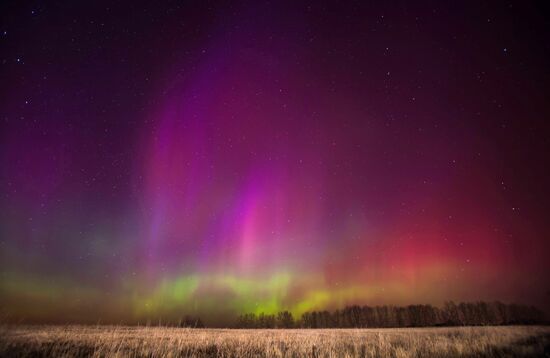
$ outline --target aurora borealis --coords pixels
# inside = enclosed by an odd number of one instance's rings
[[[407,2],[374,5],[360,2],[212,2],[149,4],[134,2],[81,4],[65,1],[48,3],[20,2],[0,5],[0,126],[0,288],[1,318],[19,321],[73,322],[142,322],[193,314],[216,326],[242,313],[288,310],[297,315],[312,309],[333,309],[349,304],[440,304],[446,300],[499,300],[536,304],[548,310],[550,286],[547,155],[549,149],[549,49],[547,9],[520,2],[445,4],[435,1],[414,5]]]

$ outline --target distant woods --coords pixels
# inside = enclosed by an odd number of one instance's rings
[[[299,326],[299,322],[295,322],[293,317],[291,313],[287,311],[283,311],[273,315],[260,313],[259,315],[251,314],[246,314],[239,316],[236,324],[237,328],[293,328]]]
[[[236,328],[344,328],[417,327],[440,326],[465,326],[531,324],[538,324],[545,323],[544,313],[535,307],[515,304],[506,304],[499,302],[484,302],[462,303],[447,302],[441,309],[430,305],[411,305],[403,307],[393,306],[349,306],[343,309],[331,312],[327,311],[314,311],[304,313],[300,319],[295,320],[290,312],[284,311],[275,315],[269,314],[244,314],[239,317],[235,325]]]
[[[200,318],[196,317],[189,316],[185,316],[185,317],[181,319],[177,322],[176,326],[180,327],[189,328],[204,328],[204,325]]]

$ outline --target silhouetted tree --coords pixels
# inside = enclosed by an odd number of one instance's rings
[[[257,320],[256,315],[252,313],[251,313],[240,315],[237,321],[237,327],[240,328],[257,328]]]
[[[293,317],[291,313],[287,311],[282,311],[284,312],[280,312],[277,314],[277,318],[276,320],[278,329],[279,328],[293,328],[294,326],[294,321]]]
[[[177,325],[178,327],[193,328],[204,328],[204,324],[203,323],[199,317],[185,316],[184,318],[180,319],[180,320]]]

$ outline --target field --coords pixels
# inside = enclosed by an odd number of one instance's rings
[[[550,327],[537,326],[423,328],[379,329],[333,329],[259,330],[197,329],[149,327],[99,326],[2,326],[0,333],[0,355],[10,357],[63,357],[84,356],[103,357],[107,356],[126,357],[472,357],[550,357]]]

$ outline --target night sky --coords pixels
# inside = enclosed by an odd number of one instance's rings
[[[404,2],[223,2],[195,1],[140,4],[136,1],[110,3],[70,1],[33,2],[15,1],[0,4],[0,319],[30,322],[133,322],[199,315],[209,324],[224,324],[240,313],[290,311],[296,315],[315,309],[335,309],[350,304],[441,304],[447,300],[496,300],[533,304],[547,310],[550,299],[549,183],[550,121],[550,13],[540,4],[528,1],[483,3]]]

